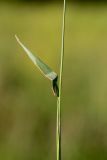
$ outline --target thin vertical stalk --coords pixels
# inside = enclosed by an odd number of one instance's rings
[[[57,97],[57,131],[56,135],[57,145],[57,160],[61,160],[61,100],[62,86],[62,80],[63,70],[64,56],[64,48],[65,34],[65,22],[66,8],[66,0],[64,0],[63,16],[62,33],[62,37],[61,50],[61,54],[60,69],[59,84],[59,97]]]

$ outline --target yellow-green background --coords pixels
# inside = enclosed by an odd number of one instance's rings
[[[61,39],[62,11],[62,4],[53,3],[42,5],[38,4],[0,3],[0,160],[55,160],[56,156],[56,140],[55,136],[56,130],[56,97],[53,96],[50,82],[41,75],[17,43],[14,37],[16,33],[23,43],[41,58],[59,74]],[[63,77],[62,110],[62,154],[63,160],[107,160],[107,5],[82,5],[67,3],[66,26],[65,49],[64,72]]]

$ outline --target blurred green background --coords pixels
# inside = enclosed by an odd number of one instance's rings
[[[59,74],[61,38],[62,10],[63,3],[51,2],[44,3],[45,5],[38,3],[27,3],[3,1],[1,0],[0,3],[0,160],[56,160],[56,141],[55,137],[56,129],[56,97],[52,96],[51,85],[38,71],[22,50],[15,40],[14,35],[17,34],[25,45],[40,57]],[[64,160],[107,160],[107,7],[106,3],[92,3],[88,4],[68,3],[67,8],[66,20],[65,55],[63,81],[62,108],[62,156]]]

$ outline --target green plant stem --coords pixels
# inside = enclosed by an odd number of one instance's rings
[[[62,86],[62,79],[63,71],[64,57],[64,47],[65,33],[65,22],[66,8],[66,0],[64,0],[63,16],[62,33],[62,37],[61,52],[61,56],[60,69],[59,84],[59,97],[57,97],[57,131],[56,135],[57,141],[57,160],[61,160],[61,100]]]

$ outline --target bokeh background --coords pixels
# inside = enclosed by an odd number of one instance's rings
[[[62,12],[63,0],[57,1],[48,1],[14,0],[0,0],[0,160],[55,160],[56,156],[56,140],[55,136],[56,130],[56,97],[53,96],[51,89],[51,85],[38,71],[17,43],[14,37],[15,33],[19,36],[22,42],[35,53],[36,53],[50,66],[59,74],[61,39]],[[70,1],[67,3],[66,24],[65,51],[64,71],[63,78],[62,109],[62,159],[67,160],[107,160],[107,8],[106,1]]]

